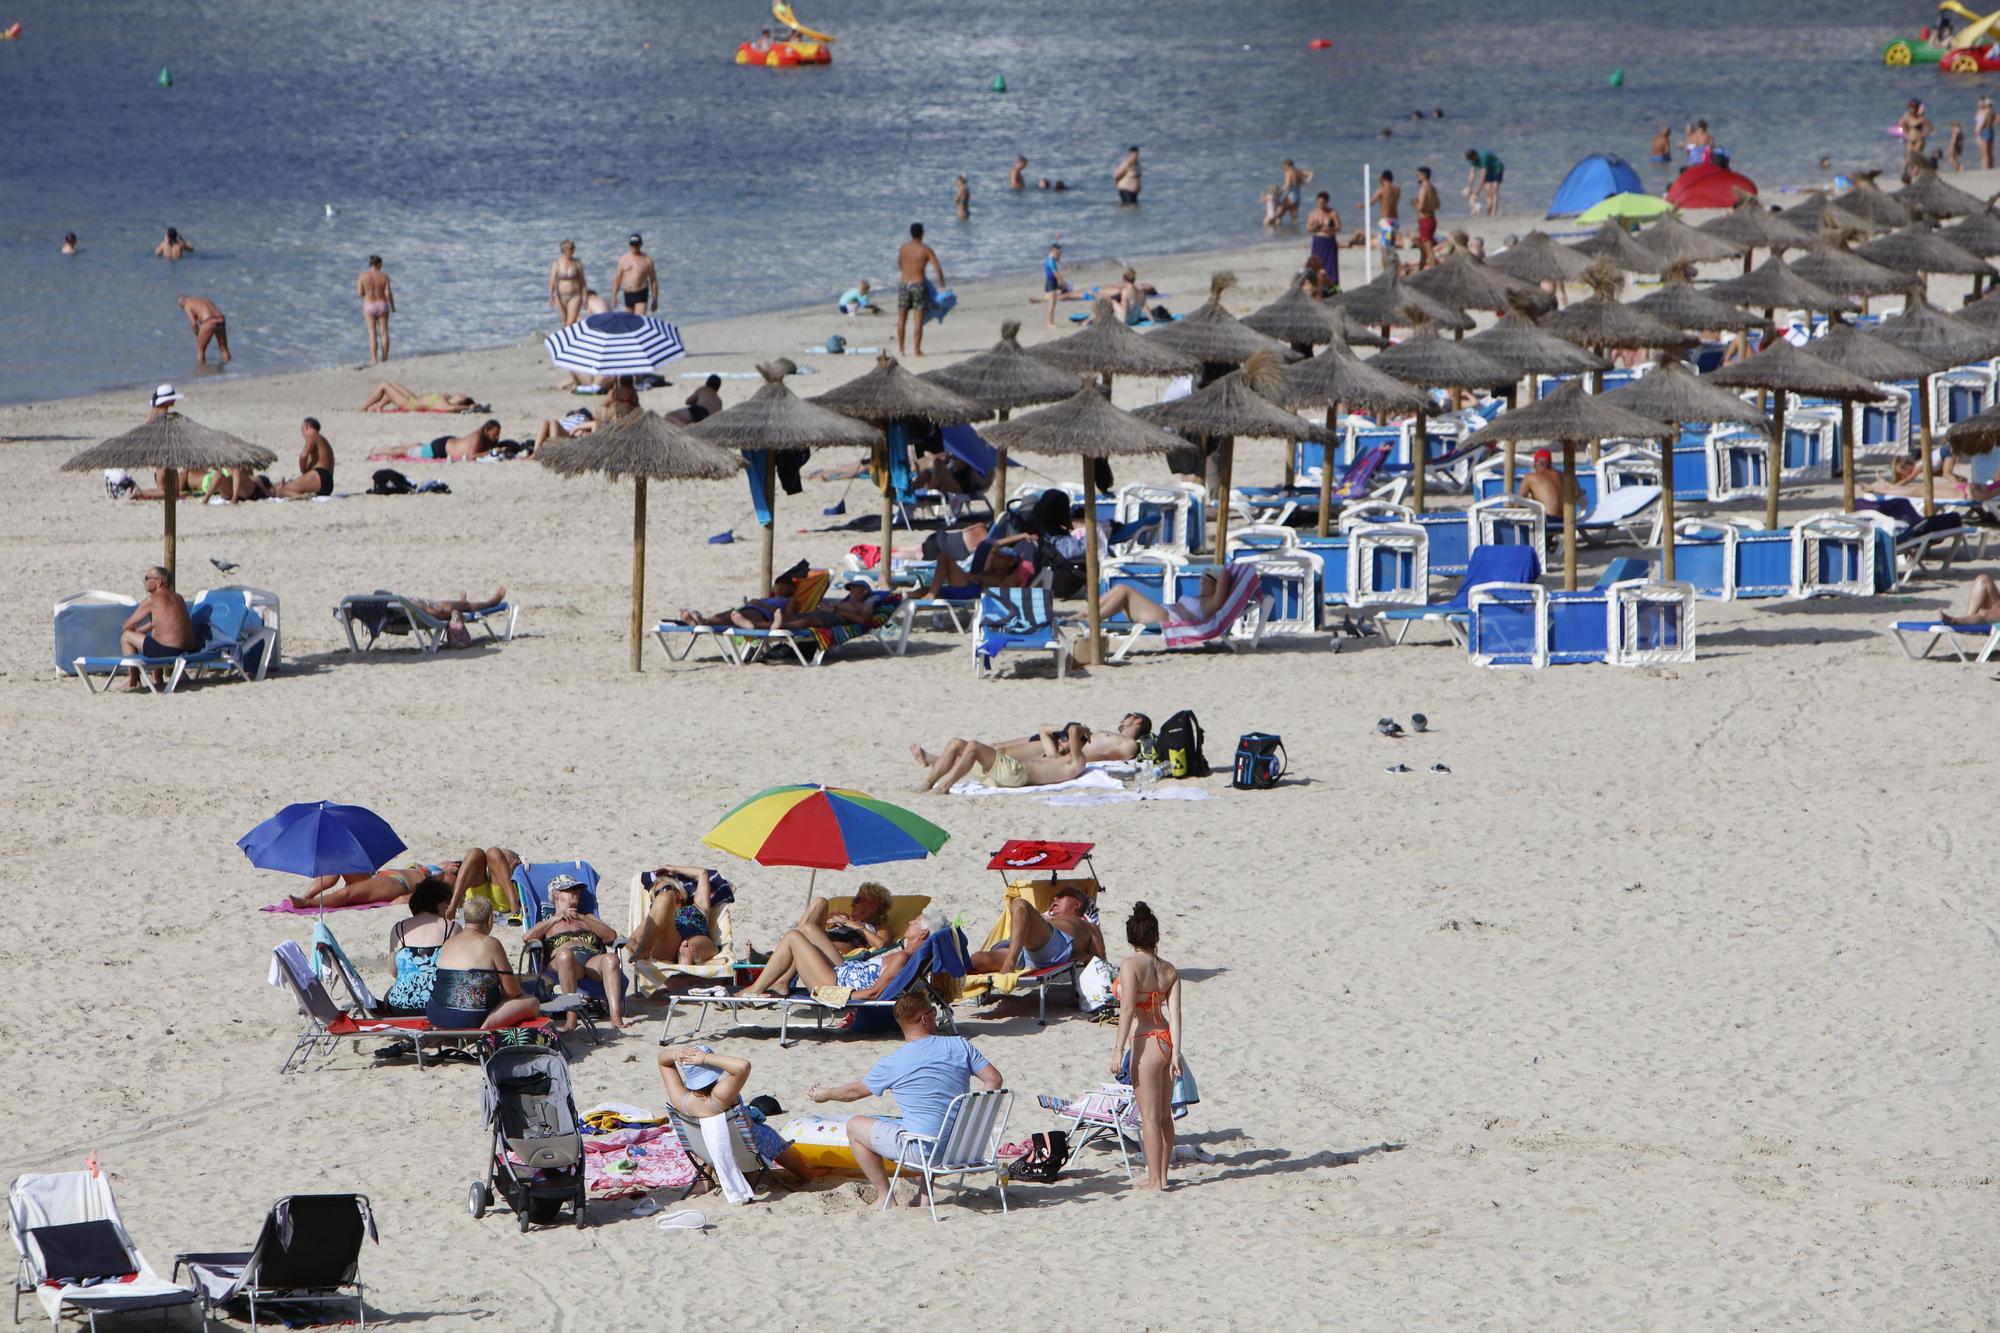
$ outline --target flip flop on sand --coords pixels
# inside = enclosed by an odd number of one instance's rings
[[[705,1231],[708,1225],[704,1214],[698,1210],[686,1209],[666,1214],[658,1218],[656,1225],[660,1230],[667,1231],[681,1230],[699,1232]]]

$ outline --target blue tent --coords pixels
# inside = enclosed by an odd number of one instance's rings
[[[1583,158],[1570,171],[1552,200],[1547,217],[1573,216],[1618,193],[1647,193],[1637,171],[1623,159],[1614,155],[1598,154]]]

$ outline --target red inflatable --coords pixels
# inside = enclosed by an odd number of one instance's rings
[[[1316,50],[1320,50],[1331,49],[1333,44],[1330,39],[1322,38],[1309,40],[1309,49]]]
[[[1757,186],[1747,177],[1711,163],[1704,163],[1686,168],[1667,189],[1665,198],[1677,207],[1685,209],[1725,209],[1733,207],[1737,200],[1738,191],[1753,196],[1757,195]]]

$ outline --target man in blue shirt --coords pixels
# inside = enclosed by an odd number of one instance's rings
[[[903,1035],[903,1044],[857,1080],[831,1087],[815,1085],[807,1091],[812,1102],[855,1101],[893,1091],[901,1117],[858,1115],[847,1120],[847,1133],[857,1165],[875,1190],[881,1207],[886,1209],[892,1201],[885,1161],[897,1159],[905,1134],[936,1136],[952,1099],[967,1092],[975,1077],[987,1090],[1000,1089],[1005,1083],[1000,1071],[963,1038],[936,1035],[933,1006],[928,996],[912,989],[899,997],[893,1012]],[[920,1183],[916,1206],[926,1204]]]

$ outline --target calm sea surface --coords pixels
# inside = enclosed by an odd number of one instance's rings
[[[190,375],[193,345],[174,297],[203,293],[228,313],[239,375],[366,359],[353,281],[369,252],[382,253],[398,291],[397,352],[505,344],[551,327],[545,276],[559,239],[574,237],[593,284],[605,287],[626,232],[641,230],[662,271],[668,316],[685,320],[832,298],[855,278],[893,279],[892,254],[909,221],[923,219],[951,277],[1020,272],[1031,291],[1045,243],[1060,232],[1072,261],[1252,242],[1264,235],[1256,199],[1286,155],[1315,170],[1350,219],[1358,218],[1361,167],[1433,165],[1454,213],[1466,147],[1492,147],[1508,164],[1504,205],[1540,210],[1575,157],[1602,149],[1641,163],[1652,127],[1701,116],[1764,191],[1818,179],[1822,153],[1844,167],[1887,164],[1896,146],[1883,133],[1909,94],[1932,97],[1939,123],[1970,118],[1978,86],[1928,70],[1883,70],[1874,54],[1894,30],[1923,22],[1927,7],[1842,0],[1797,7],[1688,0],[1672,5],[1585,5],[1556,0],[1107,4],[1020,0],[981,5],[881,0],[800,0],[800,18],[839,38],[832,67],[783,71],[735,68],[733,47],[770,20],[753,0],[599,0],[579,5],[407,0],[285,5],[250,0],[15,0],[0,22],[22,21],[25,35],[0,51],[0,401],[22,401]],[[1123,148],[1144,147],[1144,207],[1117,209],[1107,176]],[[1073,192],[1009,196],[1003,176],[1017,150]],[[149,258],[167,224],[200,247],[179,265]],[[972,221],[950,218],[952,176],[972,180]],[[81,256],[58,255],[64,230],[81,234]],[[1410,121],[1411,109],[1437,107],[1448,119]]]

